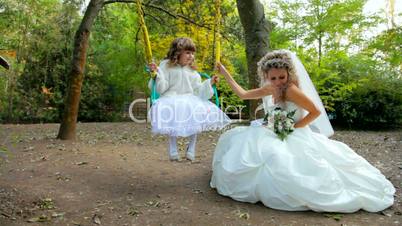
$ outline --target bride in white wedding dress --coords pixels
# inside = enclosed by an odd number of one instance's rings
[[[222,65],[218,65],[219,72],[223,74],[235,93],[242,99],[252,99],[263,98],[264,109],[267,113],[271,109],[279,106],[287,111],[296,110],[295,119],[295,130],[283,141],[271,130],[257,122],[248,127],[240,126],[225,132],[219,139],[213,158],[211,187],[216,189],[219,194],[230,197],[238,201],[254,203],[261,201],[265,206],[276,209],[292,211],[311,210],[319,212],[354,212],[361,209],[371,212],[378,212],[393,205],[395,189],[381,172],[343,143],[326,138],[334,133],[321,101],[304,67],[294,53],[284,50],[278,50],[269,53],[258,62],[259,75],[263,85],[259,88],[247,91],[240,87]]]

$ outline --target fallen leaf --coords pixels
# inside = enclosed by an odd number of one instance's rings
[[[240,218],[248,220],[250,218],[250,214],[246,212],[243,212],[239,210],[237,210],[233,211],[234,214]]]
[[[5,147],[0,147],[0,153],[7,153],[10,151]]]
[[[385,216],[389,217],[393,216],[391,214],[386,212],[387,211],[381,211],[381,214]]]
[[[42,216],[30,218],[27,222],[33,223],[36,222],[45,222],[50,220],[50,219],[49,217],[45,215],[40,215]]]
[[[239,218],[242,218],[248,220],[250,217],[249,213],[243,213],[239,215]]]
[[[8,213],[1,212],[1,216],[2,215],[8,218],[11,218],[11,215],[7,214]]]
[[[25,147],[23,151],[26,151],[24,152],[29,151],[35,150],[34,149],[34,147],[32,146],[28,146],[30,147]]]
[[[95,213],[92,219],[93,223],[100,225],[101,223],[101,219],[100,221],[101,218],[102,217],[96,214]]]
[[[155,207],[159,207],[160,205],[160,203],[161,202],[152,200],[145,203],[149,206]]]
[[[64,216],[65,213],[59,213],[53,212],[51,216],[51,217],[55,218]]]
[[[128,215],[135,216],[137,216],[142,213],[142,212],[134,208],[132,208],[128,211]]]
[[[343,216],[342,214],[325,214],[323,215],[329,218],[331,218],[337,221],[341,220]]]
[[[52,209],[56,208],[54,206],[53,200],[50,198],[44,198],[46,199],[41,199],[40,201],[36,203],[36,206],[40,208],[41,209]]]
[[[197,194],[201,194],[204,192],[200,189],[194,188],[196,189],[191,190],[193,191],[193,193]]]

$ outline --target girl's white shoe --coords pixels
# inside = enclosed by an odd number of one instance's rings
[[[195,161],[195,156],[189,152],[187,152],[186,155],[186,159],[190,161]]]
[[[171,161],[179,161],[179,155],[177,154],[175,155],[169,155],[170,162]]]

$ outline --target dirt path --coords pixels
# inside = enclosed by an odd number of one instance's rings
[[[260,204],[241,203],[221,196],[209,187],[213,151],[220,133],[214,132],[201,134],[197,147],[197,161],[193,163],[187,161],[171,162],[167,159],[166,138],[159,136],[151,136],[150,131],[144,124],[140,125],[132,123],[87,123],[78,125],[79,140],[75,142],[67,142],[54,139],[59,125],[53,124],[21,125],[0,125],[0,216],[0,225],[80,225],[84,226],[97,224],[110,226],[137,225],[348,225],[402,225],[401,185],[402,157],[402,131],[385,132],[337,131],[333,138],[346,143],[382,171],[392,182],[397,189],[395,205],[381,213],[370,213],[362,211],[351,214],[334,214],[309,212],[288,212],[269,209]],[[185,140],[180,140],[181,154],[184,155]]]

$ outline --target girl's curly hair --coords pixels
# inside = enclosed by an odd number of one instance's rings
[[[263,57],[261,59],[257,64],[258,68],[258,74],[261,86],[263,86],[265,82],[265,77],[270,69],[275,68],[286,69],[288,73],[288,79],[284,87],[281,87],[278,93],[279,100],[284,101],[286,89],[290,84],[294,84],[297,86],[299,86],[298,78],[297,77],[295,67],[292,61],[289,51],[283,50],[276,50],[269,52]]]
[[[190,38],[182,37],[181,38],[177,38],[172,41],[170,48],[165,59],[168,59],[169,61],[169,65],[173,66],[178,64],[180,54],[184,51],[190,51],[194,52],[196,51],[196,47],[194,43]],[[189,66],[193,67],[194,62]]]

